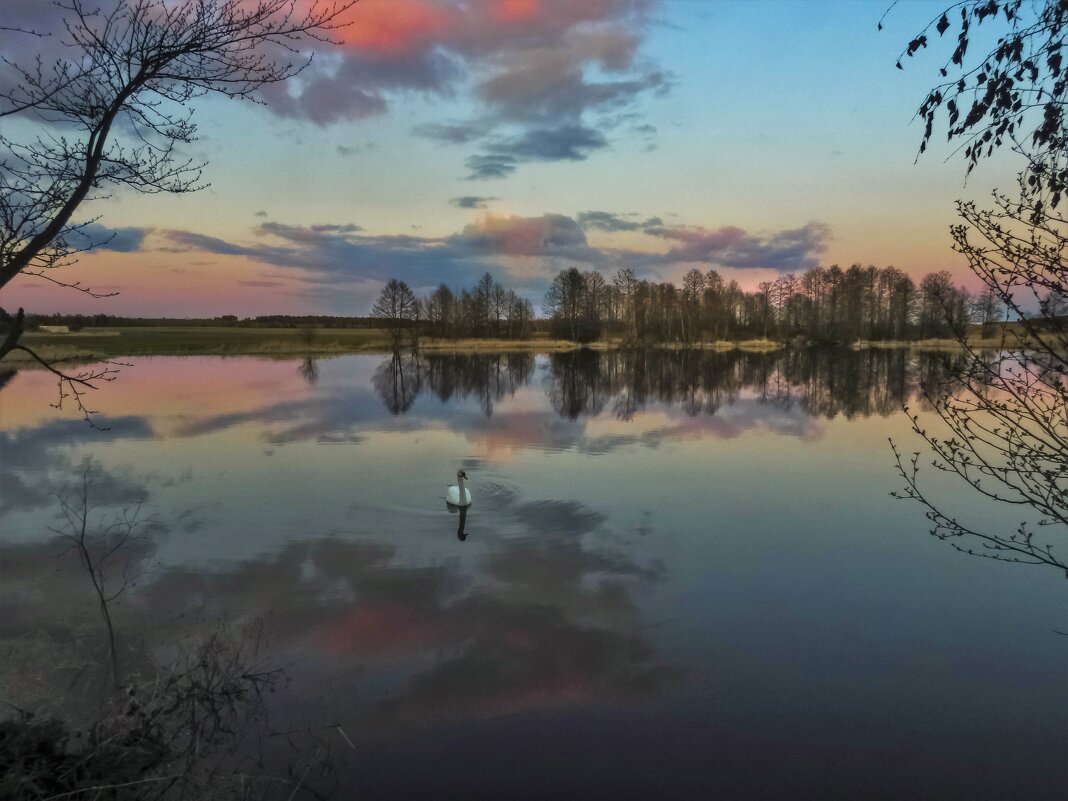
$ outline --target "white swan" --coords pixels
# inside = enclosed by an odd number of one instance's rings
[[[458,485],[452,485],[447,488],[446,499],[447,503],[453,506],[462,507],[470,506],[472,502],[472,498],[470,490],[466,489],[464,485],[464,481],[467,477],[464,470],[458,470],[457,475]]]

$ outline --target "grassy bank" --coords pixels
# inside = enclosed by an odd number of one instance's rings
[[[962,350],[962,346],[957,340],[949,338],[935,338],[910,341],[897,340],[877,341],[860,340],[851,345],[855,349],[875,348],[888,349],[946,350]],[[968,337],[968,345],[978,350],[995,350],[1007,347],[1017,347],[1024,344],[1012,337],[1006,340],[999,337],[981,338],[983,337]]]
[[[296,357],[389,352],[391,342],[387,330],[368,328],[326,328],[318,329],[174,326],[170,327],[136,327],[90,328],[68,333],[29,332],[22,340],[48,360],[85,361],[143,356],[217,355],[222,356],[255,355],[269,357]],[[563,352],[585,347],[602,351],[625,346],[620,339],[607,339],[583,346],[570,341],[537,336],[524,340],[490,339],[449,339],[423,338],[419,347],[426,352],[470,353],[516,351]],[[666,349],[689,348],[726,351],[769,352],[785,347],[784,343],[764,338],[739,341],[705,341],[686,346],[674,342],[655,346]],[[930,339],[917,341],[857,341],[853,348],[910,348],[928,350],[958,349],[960,344],[950,339]],[[977,336],[970,342],[977,348],[1000,348],[1003,343],[999,336],[983,339]],[[27,355],[15,351],[4,361],[9,364],[32,363]]]
[[[464,352],[469,353],[515,351],[559,352],[578,349],[584,347],[572,341],[546,338],[534,338],[519,340],[482,338],[456,339],[423,338],[420,342],[420,351],[445,352]]]
[[[391,339],[385,329],[316,329],[312,331],[290,328],[200,327],[174,326],[170,327],[142,327],[88,328],[68,333],[28,332],[22,340],[46,359],[87,360],[141,356],[172,355],[220,355],[307,356],[389,352]],[[535,337],[523,340],[491,339],[448,339],[422,338],[420,349],[427,352],[464,352],[468,353],[513,351],[563,352],[580,348],[611,349],[623,345],[620,340],[604,340],[584,346],[565,340]],[[720,341],[699,343],[692,346],[705,349],[763,351],[779,349],[783,344],[767,340],[747,340],[739,342]],[[9,355],[10,363],[32,361],[26,354],[15,352]],[[675,344],[663,344],[664,348],[681,348]]]
[[[90,359],[156,355],[265,355],[296,356],[388,351],[390,342],[387,332],[381,329],[316,329],[312,335],[300,329],[275,328],[195,327],[160,327],[86,328],[80,331],[61,334],[31,332],[24,335],[22,342],[46,358]],[[10,356],[25,360],[28,356],[15,352]]]

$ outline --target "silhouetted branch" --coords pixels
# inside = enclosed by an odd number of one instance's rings
[[[92,463],[86,463],[73,502],[65,490],[57,495],[64,524],[62,528],[48,527],[51,531],[67,540],[78,553],[80,560],[90,579],[107,632],[109,661],[113,684],[119,684],[120,675],[114,625],[109,604],[123,593],[129,585],[128,563],[117,586],[109,586],[109,571],[112,558],[127,546],[135,531],[147,522],[140,517],[141,503],[125,509],[109,523],[90,529],[91,491],[94,481]]]
[[[311,56],[301,56],[298,49],[304,43],[332,43],[331,32],[347,24],[342,18],[354,1],[300,3],[295,0],[180,0],[119,0],[106,11],[80,0],[57,0],[66,35],[62,43],[70,55],[46,66],[40,58],[30,67],[4,60],[14,77],[13,88],[0,91],[0,115],[20,114],[42,123],[44,131],[28,141],[16,141],[0,133],[0,288],[24,270],[39,274],[68,262],[72,255],[93,247],[74,238],[88,224],[74,219],[84,203],[101,198],[104,187],[126,187],[141,193],[185,193],[202,188],[202,165],[179,155],[179,149],[197,139],[191,103],[208,94],[252,99],[257,89],[292,78],[308,65]],[[71,138],[53,133],[58,125],[75,132]]]

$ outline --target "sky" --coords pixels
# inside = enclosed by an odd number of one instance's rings
[[[948,236],[957,198],[984,199],[995,186],[1010,187],[1017,166],[1009,155],[988,160],[966,179],[964,159],[938,143],[917,160],[921,129],[912,116],[950,52],[946,42],[894,66],[907,42],[942,11],[943,3],[899,2],[876,27],[890,3],[679,0],[360,0],[335,46],[319,46],[311,66],[294,80],[260,94],[261,104],[206,97],[194,105],[199,137],[187,154],[205,162],[209,187],[195,194],[142,196],[125,191],[83,207],[101,246],[59,276],[114,296],[100,299],[24,276],[3,289],[5,307],[25,306],[28,311],[187,317],[274,314],[365,315],[386,280],[399,277],[424,296],[443,282],[458,290],[487,272],[538,304],[555,272],[573,265],[610,275],[624,266],[651,280],[678,282],[688,269],[713,270],[751,290],[762,280],[820,265],[891,264],[915,276],[947,268],[966,286],[970,275]],[[41,25],[50,8],[37,0],[3,0],[9,21]],[[35,132],[27,121],[15,121],[2,132],[15,138]],[[0,51],[25,57],[9,34]]]

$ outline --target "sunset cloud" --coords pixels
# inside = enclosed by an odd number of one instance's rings
[[[828,225],[814,221],[800,228],[761,233],[730,226],[715,228],[665,225],[661,218],[593,211],[576,215],[548,214],[533,216],[485,214],[455,234],[439,237],[408,235],[373,235],[354,224],[322,224],[303,226],[268,221],[253,229],[254,239],[245,245],[178,229],[160,233],[169,248],[244,257],[277,267],[300,270],[299,278],[311,285],[330,286],[333,294],[349,282],[361,282],[360,291],[365,296],[391,277],[399,277],[418,289],[431,287],[443,281],[452,285],[470,285],[487,270],[539,301],[554,273],[570,265],[609,272],[617,267],[631,267],[653,281],[695,262],[733,270],[795,271],[816,265],[830,236]],[[590,245],[586,230],[613,233],[637,231],[672,246],[667,251],[641,250]],[[454,199],[454,205],[472,209],[489,198],[466,196]]]
[[[736,268],[769,268],[785,272],[817,266],[821,254],[825,251],[830,234],[830,228],[822,223],[812,222],[800,228],[759,235],[752,234],[740,228],[728,226],[713,230],[701,228],[663,227],[643,229],[648,233],[682,243],[663,256],[665,261],[689,262],[696,261]]]
[[[362,0],[348,12],[348,25],[335,31],[338,44],[314,43],[314,58],[295,80],[263,86],[259,93],[272,114],[324,126],[387,114],[397,100],[411,95],[462,100],[470,110],[469,118],[446,123],[426,122],[413,126],[413,133],[458,145],[477,145],[468,163],[471,178],[507,177],[524,161],[581,160],[607,146],[606,133],[617,125],[621,111],[637,114],[633,107],[641,97],[666,93],[673,80],[642,49],[652,22],[652,1],[634,0],[473,0],[464,3],[433,0]],[[56,30],[63,13],[48,2],[13,0],[5,5],[5,23],[41,30]],[[70,55],[57,35],[43,40],[23,34],[7,33],[0,40],[6,54],[26,63],[43,50],[44,59]],[[311,9],[311,0],[301,1],[297,8]],[[267,49],[267,57],[290,56]],[[635,122],[623,135],[634,136]]]
[[[466,226],[460,234],[450,238],[451,242],[477,253],[516,256],[556,256],[585,261],[600,260],[600,253],[588,247],[584,233],[575,221],[569,217],[557,214],[546,214],[539,217],[528,217],[487,215],[477,222]]]
[[[129,227],[111,228],[94,222],[80,228],[69,236],[70,245],[80,248],[89,248],[94,250],[119,252],[124,253],[135,252],[141,249],[145,238],[152,230],[151,228],[135,227]]]
[[[576,218],[578,223],[587,230],[597,230],[607,232],[636,231],[651,228],[655,230],[662,228],[664,224],[660,217],[647,218],[643,221],[632,219],[639,215],[622,215],[601,211],[588,211],[579,213]]]
[[[605,138],[599,131],[580,125],[569,125],[556,128],[543,128],[531,129],[514,138],[490,145],[493,153],[512,157],[518,160],[544,160],[549,161],[568,160],[577,161],[584,160],[590,152],[608,146]]]
[[[470,180],[478,180],[490,178],[504,178],[515,172],[518,161],[513,155],[475,155],[467,158],[465,163],[471,173],[466,177]]]
[[[450,199],[450,204],[459,208],[470,209],[482,209],[486,208],[488,203],[499,198],[494,197],[472,196],[468,195]]]
[[[282,116],[304,118],[321,125],[387,113],[391,100],[404,93],[468,98],[476,107],[471,120],[415,125],[414,134],[454,144],[480,143],[483,149],[468,158],[469,178],[501,178],[512,174],[520,162],[544,160],[580,160],[607,144],[604,130],[613,126],[604,113],[629,108],[641,95],[666,93],[672,78],[640,53],[650,22],[650,3],[613,0],[577,3],[560,0],[476,0],[466,3],[444,3],[425,0],[364,0],[351,12],[352,25],[341,32],[340,55],[314,62],[297,83],[267,88],[265,95],[272,111]],[[586,118],[599,113],[596,126]]]

